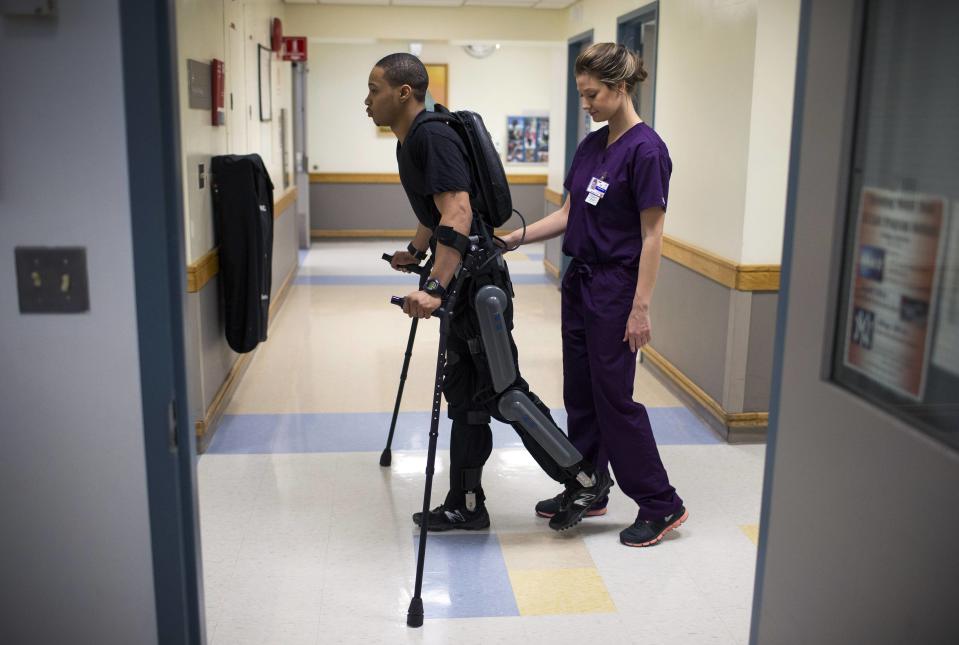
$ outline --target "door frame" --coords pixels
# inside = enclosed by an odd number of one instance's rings
[[[185,357],[184,300],[186,291],[181,168],[175,10],[173,0],[166,0],[144,7],[132,2],[120,2],[124,91],[141,389],[158,642],[168,645],[205,643],[204,610],[196,480],[196,438],[189,410]]]
[[[658,50],[660,30],[660,21],[659,0],[654,1],[617,18],[617,43],[622,45],[625,26],[641,18],[649,18],[656,23],[656,39],[655,48],[656,52],[652,76],[653,80],[651,101],[652,109],[649,121],[650,127],[655,127],[656,87],[656,82],[658,78],[658,65],[659,61]],[[647,57],[644,51],[642,55],[645,63]],[[640,22],[647,22],[650,20],[640,20]]]
[[[590,29],[568,39],[567,50],[567,66],[566,126],[564,172],[569,170],[579,142],[577,138],[578,130],[578,119],[580,115],[579,101],[574,72],[575,60],[584,45],[593,44],[594,30]],[[560,279],[564,276],[571,259],[564,254],[561,256]],[[564,201],[567,193],[564,189]]]

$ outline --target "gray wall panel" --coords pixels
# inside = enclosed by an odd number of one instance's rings
[[[298,263],[298,236],[295,204],[291,204],[279,218],[274,221],[274,236],[272,264],[271,300],[275,298],[279,289],[283,286],[284,281],[290,272],[295,269]]]
[[[765,412],[769,410],[774,345],[778,298],[777,293],[755,292],[752,296],[752,302],[744,401],[744,412]]]
[[[202,410],[204,417],[218,390],[223,383],[238,355],[229,348],[224,333],[225,326],[219,275],[208,282],[199,293],[199,307],[200,348],[202,360],[200,377],[202,381],[203,406]]]
[[[312,229],[336,230],[347,229],[406,229],[415,228],[416,221],[403,188],[398,184],[332,184],[310,183],[310,220]]]
[[[417,224],[405,192],[400,184],[348,184],[310,183],[310,221],[312,229],[334,230],[413,229]],[[528,224],[541,219],[544,184],[511,185],[511,194],[514,208],[522,213]],[[520,220],[515,215],[505,224],[504,228],[515,228],[520,226]]]
[[[724,388],[726,347],[729,316],[729,289],[702,276],[664,257],[662,261],[652,304],[652,347],[714,399],[722,402]]]

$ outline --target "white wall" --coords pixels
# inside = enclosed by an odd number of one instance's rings
[[[741,262],[749,264],[778,264],[781,260],[792,121],[800,7],[800,0],[759,0],[749,148]]]
[[[198,164],[203,163],[209,172],[211,156],[223,154],[261,154],[275,186],[275,195],[283,192],[283,160],[281,156],[280,110],[286,109],[287,167],[292,173],[292,96],[291,63],[280,61],[275,54],[271,62],[273,119],[267,123],[259,120],[258,67],[258,45],[270,46],[270,19],[275,16],[284,19],[286,7],[284,3],[261,0],[177,0],[178,60],[181,113],[181,140],[187,239],[186,254],[188,261],[194,261],[214,247],[212,203],[208,180],[204,189],[198,188]],[[225,61],[227,125],[213,127],[209,109],[189,109],[188,93],[187,58],[208,63],[214,58]],[[234,95],[231,112],[230,92]]]
[[[389,53],[406,50],[406,43],[389,42],[385,43],[355,44],[309,43],[309,137],[308,148],[311,172],[396,173],[397,169],[395,152],[396,140],[392,134],[381,135],[366,114],[364,104],[369,72],[378,59]],[[500,50],[485,59],[472,58],[460,46],[425,42],[421,58],[425,63],[448,63],[449,83],[448,107],[452,109],[469,109],[481,114],[498,148],[504,154],[506,147],[506,116],[511,115],[549,115],[555,92],[553,72],[564,55],[561,43],[519,44],[503,42]],[[505,164],[508,174],[546,174],[547,164]],[[563,121],[551,117],[551,137],[555,137],[557,122],[562,130]],[[553,139],[551,148],[558,143]]]
[[[0,358],[0,431],[4,439],[0,455],[0,507],[4,516],[0,552],[0,643],[156,643],[156,627],[139,370],[118,3],[106,1],[60,4],[57,21],[0,20],[0,86],[8,90],[0,104]],[[90,290],[90,312],[70,315],[20,315],[14,269],[14,246],[70,245],[86,247]]]

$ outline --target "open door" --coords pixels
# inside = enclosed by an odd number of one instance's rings
[[[959,643],[955,610],[959,589],[959,551],[955,545],[959,499],[959,295],[956,284],[959,255],[959,91],[954,66],[959,50],[952,26],[959,24],[959,3],[893,0],[810,0],[803,3],[778,332],[751,642],[829,644]]]

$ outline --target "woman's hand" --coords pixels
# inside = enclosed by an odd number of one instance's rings
[[[520,238],[516,235],[517,231],[512,231],[499,238],[496,242],[497,245],[506,250],[513,250],[516,246]]]
[[[649,308],[645,305],[634,305],[629,315],[623,341],[629,343],[630,349],[634,353],[650,342],[651,338],[651,323],[649,315]]]

